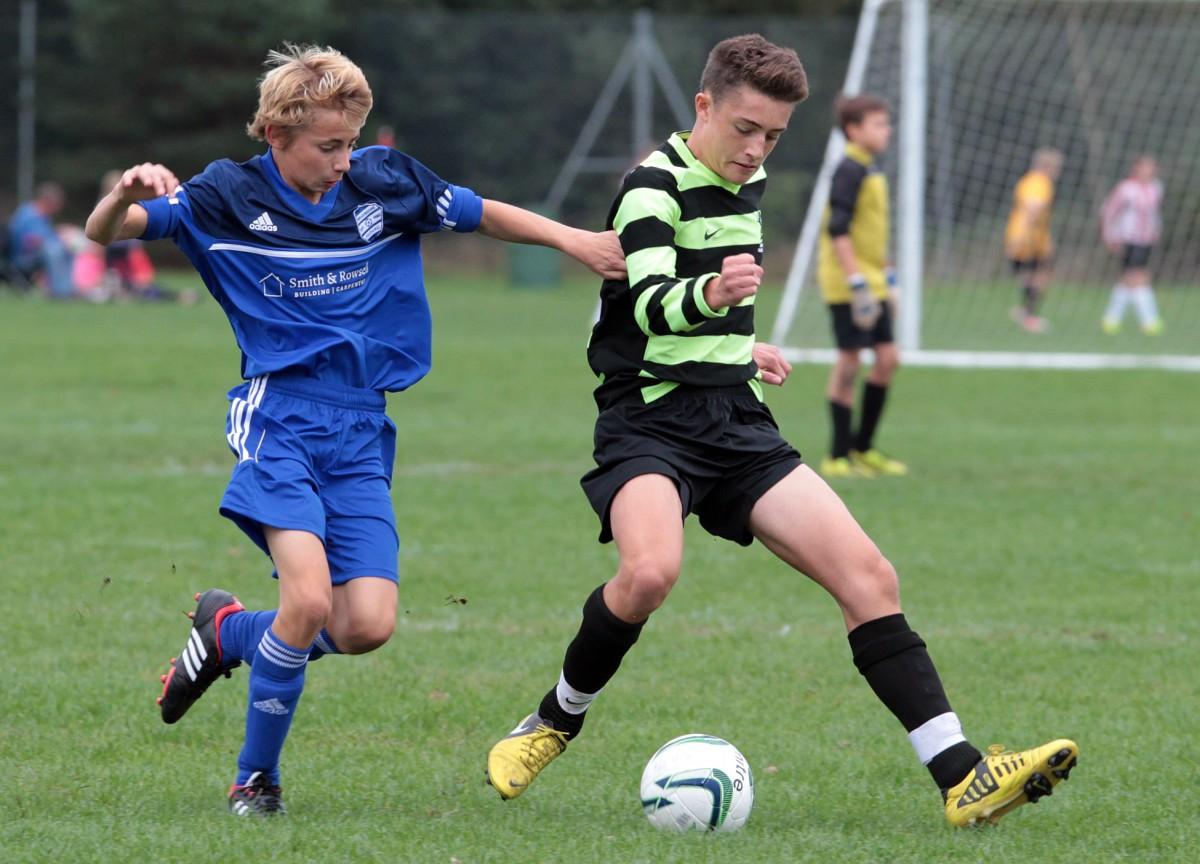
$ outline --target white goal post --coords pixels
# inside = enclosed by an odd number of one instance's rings
[[[843,90],[848,95],[871,91],[891,104],[896,133],[880,164],[892,185],[893,243],[901,294],[896,336],[907,364],[983,368],[1157,368],[1200,372],[1200,61],[1200,3],[1193,0],[865,0]],[[1166,329],[1148,336],[1129,320],[1117,334],[1101,332],[1100,317],[1122,266],[1100,241],[1099,210],[1104,198],[1141,153],[1155,156],[1164,188],[1162,237],[1149,262]],[[1043,304],[1049,331],[1029,334],[1009,319],[1009,309],[1018,302],[1019,283],[1004,255],[1003,238],[1015,184],[1028,169],[1034,150],[1051,146],[1065,155],[1052,209],[1053,275]],[[796,361],[831,362],[833,355],[827,313],[813,277],[818,237],[832,173],[843,153],[844,137],[834,128],[810,200],[770,339]]]

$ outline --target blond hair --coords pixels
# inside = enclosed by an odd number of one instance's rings
[[[368,83],[360,68],[337,50],[330,47],[284,43],[284,51],[270,51],[265,62],[268,70],[259,81],[259,104],[255,116],[247,126],[247,132],[254,140],[266,140],[267,125],[295,130],[303,129],[312,122],[314,111],[321,109],[340,110],[347,124],[359,130],[365,122],[373,104],[373,97]]]
[[[1061,169],[1064,157],[1061,151],[1052,147],[1041,147],[1036,150],[1033,156],[1031,166],[1033,170],[1048,172],[1055,172]]]

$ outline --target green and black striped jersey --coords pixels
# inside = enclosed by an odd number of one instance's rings
[[[719,275],[724,257],[750,252],[761,266],[763,249],[760,204],[766,176],[762,168],[741,187],[726,180],[699,162],[686,145],[688,132],[677,133],[627,175],[608,217],[608,227],[618,232],[628,268],[627,281],[606,280],[601,289],[601,315],[593,329],[588,349],[589,364],[602,381],[594,394],[600,409],[636,394],[648,404],[682,384],[705,387],[729,386],[749,382],[761,399],[752,349],[754,341],[754,295],[734,307],[714,312],[705,302],[703,291],[708,281]]]

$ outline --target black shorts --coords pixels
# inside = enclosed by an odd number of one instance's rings
[[[580,484],[601,521],[600,543],[612,541],[610,510],[613,499],[627,481],[644,474],[661,474],[674,480],[682,502],[684,517],[694,512],[708,533],[748,546],[754,539],[748,525],[750,511],[761,496],[802,463],[800,454],[783,439],[771,413],[746,383],[735,387],[703,388],[681,386],[648,405],[636,400],[624,401],[602,411],[596,421],[594,458],[598,466],[583,477]]]
[[[1152,249],[1151,245],[1125,244],[1122,251],[1121,260],[1123,269],[1139,269],[1144,268],[1148,264]]]
[[[890,301],[881,301],[881,309],[880,316],[871,330],[862,330],[854,324],[850,303],[839,303],[829,304],[834,337],[837,348],[844,351],[872,348],[877,345],[894,342],[892,315],[892,305]]]
[[[1047,267],[1051,264],[1052,259],[1048,257],[1032,257],[1034,258],[1010,259],[1010,263],[1014,274],[1020,274],[1024,272],[1032,272]]]

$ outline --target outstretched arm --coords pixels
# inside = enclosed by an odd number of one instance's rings
[[[527,210],[494,200],[484,199],[482,218],[478,231],[490,237],[505,241],[547,246],[568,254],[605,278],[622,279],[626,274],[625,258],[615,232],[591,232],[572,228]]]
[[[139,237],[144,233],[147,223],[147,212],[136,202],[156,198],[174,191],[180,185],[174,174],[162,165],[143,163],[124,172],[120,180],[108,194],[98,202],[86,223],[85,233],[89,239],[104,246],[115,241]]]

